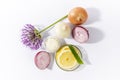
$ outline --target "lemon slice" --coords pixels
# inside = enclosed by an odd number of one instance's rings
[[[76,69],[79,65],[76,59],[70,49],[69,46],[66,45],[62,47],[57,51],[55,56],[57,65],[62,69],[65,70],[72,70]],[[73,46],[75,49],[76,53],[80,56],[81,56],[79,49],[74,46]]]
[[[60,67],[64,67],[66,69],[70,68],[70,69],[74,67],[76,65],[77,61],[76,60],[70,51],[66,51],[68,52],[61,53],[63,54],[58,57],[59,58],[58,61],[60,64],[59,63]]]

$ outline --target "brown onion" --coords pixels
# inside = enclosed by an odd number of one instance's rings
[[[84,8],[80,7],[76,7],[74,8],[69,12],[68,17],[69,21],[73,24],[78,25],[82,24],[87,20],[88,16],[87,12]]]

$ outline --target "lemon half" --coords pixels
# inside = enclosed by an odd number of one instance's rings
[[[62,69],[65,70],[69,71],[72,70],[76,69],[79,65],[73,54],[69,48],[68,45],[64,45],[66,46],[62,46],[56,53],[55,57],[57,65]],[[81,54],[79,50],[76,46],[73,46],[78,55],[81,57]]]

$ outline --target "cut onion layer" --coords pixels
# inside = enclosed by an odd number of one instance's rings
[[[44,51],[41,51],[37,53],[35,57],[35,64],[39,69],[43,70],[47,68],[50,63],[51,58],[50,57],[49,53]]]
[[[89,34],[88,30],[81,26],[75,26],[72,31],[72,36],[77,42],[82,43],[86,42],[89,38]]]

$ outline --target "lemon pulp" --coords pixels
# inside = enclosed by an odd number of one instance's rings
[[[64,70],[72,70],[76,69],[79,65],[77,62],[77,61],[74,56],[72,52],[70,50],[68,46],[67,45],[62,47],[56,52],[56,58],[55,56],[56,60],[56,61],[58,65],[58,66]],[[77,53],[77,55],[78,53],[80,57],[80,53],[79,49],[74,46],[74,48]]]

